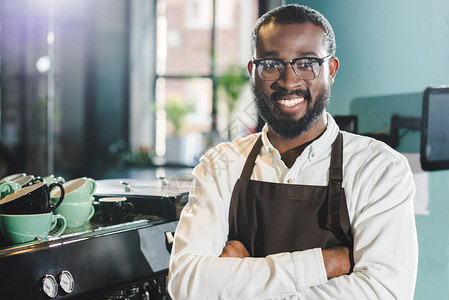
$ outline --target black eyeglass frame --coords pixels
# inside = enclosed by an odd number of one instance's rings
[[[285,72],[287,63],[291,65],[294,72],[297,77],[303,80],[311,80],[315,79],[320,75],[319,71],[318,74],[313,78],[309,79],[305,79],[298,75],[295,70],[294,65],[298,60],[307,59],[309,59],[317,61],[320,67],[325,61],[334,57],[333,55],[329,55],[322,58],[316,57],[303,57],[295,58],[289,61],[277,58],[268,58],[256,59],[254,58],[250,61],[256,66],[256,70],[261,62],[265,60],[273,60],[278,61],[282,64],[284,68],[282,72],[280,72],[279,77],[275,79],[265,79],[261,77],[258,71],[257,71],[260,78],[265,81],[275,81],[279,80]]]

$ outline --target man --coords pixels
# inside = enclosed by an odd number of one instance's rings
[[[256,106],[260,115],[267,123],[262,132],[219,145],[205,154],[194,171],[194,181],[189,201],[182,214],[176,233],[170,264],[168,288],[173,299],[412,299],[417,271],[417,241],[413,210],[414,185],[411,172],[405,158],[384,144],[372,139],[340,131],[334,120],[325,110],[340,62],[335,56],[335,39],[331,26],[321,14],[305,6],[288,5],[270,11],[259,19],[253,31],[252,42],[253,59],[248,63]]]

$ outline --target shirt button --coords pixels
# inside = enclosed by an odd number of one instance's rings
[[[312,151],[311,156],[314,157],[315,155],[314,151],[313,153]]]
[[[287,180],[288,184],[292,184],[293,182],[294,181],[290,178]]]
[[[274,156],[275,154],[275,150],[271,150],[271,155]]]

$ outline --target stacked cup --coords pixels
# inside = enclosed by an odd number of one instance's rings
[[[96,183],[94,179],[85,177],[69,180],[63,184],[65,192],[64,202],[55,209],[55,213],[63,215],[67,221],[67,227],[77,227],[82,226],[90,220],[94,214],[95,210],[93,203],[93,195],[96,189]],[[57,191],[51,195],[54,203],[58,198],[61,192]]]
[[[46,184],[50,185],[50,184],[58,182],[62,184],[65,183],[65,180],[62,176],[56,177],[52,174],[52,175],[47,176],[43,178],[43,180]]]
[[[19,173],[11,175],[5,177],[0,180],[0,199],[2,199],[8,195],[13,193],[20,189],[40,182],[44,182],[48,185],[58,182],[62,184],[66,180],[62,177],[55,177],[53,174],[42,178],[39,176],[30,175],[25,173]]]
[[[11,181],[2,181],[4,182],[0,182],[0,199],[2,199],[11,194],[17,191],[23,187],[19,184],[15,182]]]
[[[61,215],[55,215],[51,212],[56,209],[62,202],[64,198],[64,187],[59,183],[53,183],[49,185],[43,182],[39,182],[32,184],[26,183],[25,185],[15,182],[4,181],[0,183],[0,190],[2,194],[2,198],[0,201],[0,227],[3,237],[11,243],[16,244],[27,242],[48,237],[49,233],[57,224],[58,220],[62,221],[58,231],[52,236],[59,236],[66,229],[66,219]],[[52,205],[50,194],[57,187],[60,195]]]

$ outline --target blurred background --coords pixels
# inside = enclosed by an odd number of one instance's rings
[[[395,143],[390,142],[392,115],[408,118],[421,118],[423,92],[427,87],[449,83],[449,2],[445,0],[371,1],[191,0],[0,0],[0,173],[4,175],[20,172],[44,176],[54,174],[68,179],[83,176],[99,179],[125,177],[146,178],[162,167],[176,170],[193,167],[201,156],[211,145],[256,131],[260,125],[249,92],[246,65],[250,57],[249,38],[252,27],[259,15],[276,6],[286,3],[306,4],[322,12],[333,26],[337,40],[337,54],[341,64],[332,92],[331,102],[328,111],[336,116],[357,118],[357,131],[384,140],[401,152],[419,154],[420,130],[401,129]],[[425,213],[416,214],[420,247],[419,268],[415,299],[449,299],[449,222],[446,214],[449,210],[449,171],[429,171],[426,178],[428,203]]]
[[[239,129],[243,135],[256,126],[257,118],[251,107],[244,107],[255,121],[247,119],[245,124],[236,124],[232,130],[228,126],[231,115],[236,108],[235,102],[247,89],[246,63],[250,57],[248,39],[252,25],[259,15],[260,4],[255,0],[210,1],[198,0],[169,0],[147,1],[109,0],[19,1],[3,0],[0,7],[1,37],[1,144],[10,158],[7,162],[8,173],[24,170],[32,174],[58,174],[68,177],[87,176],[98,178],[116,176],[128,170],[156,165],[186,167],[195,165],[199,157],[210,144],[235,137]]]

